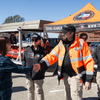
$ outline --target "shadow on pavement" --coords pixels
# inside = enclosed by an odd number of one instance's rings
[[[88,98],[83,98],[83,100],[98,100],[97,97],[90,97]]]
[[[52,75],[46,75],[48,76],[44,76],[47,77],[55,77]]]
[[[12,78],[15,78],[24,77],[26,76],[20,75],[15,75],[17,76],[12,76]]]
[[[17,86],[19,87],[12,87],[12,92],[14,93],[15,92],[26,91],[28,89],[22,86]]]

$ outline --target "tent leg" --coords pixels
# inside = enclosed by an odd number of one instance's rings
[[[47,33],[43,33],[43,38],[49,39],[48,38],[48,34]]]
[[[20,26],[18,30],[19,32],[19,52],[18,56],[16,60],[18,61],[18,59],[21,63],[21,54],[22,42],[22,38],[21,29]]]

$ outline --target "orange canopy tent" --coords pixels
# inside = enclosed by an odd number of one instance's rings
[[[74,14],[68,17],[58,21],[48,24],[47,23],[44,27],[44,31],[47,32],[61,32],[62,27],[68,24],[74,24],[76,28],[77,32],[80,31],[87,31],[96,30],[100,30],[100,12],[90,3],[89,3],[80,10]]]

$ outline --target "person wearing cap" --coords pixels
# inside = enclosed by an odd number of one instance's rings
[[[47,54],[50,53],[51,49],[51,47],[49,43],[49,40],[47,38],[46,45],[46,52]]]
[[[46,52],[46,54],[50,53],[51,49],[51,47],[49,43],[49,39],[43,39],[43,43],[40,45],[45,48]]]
[[[94,62],[89,48],[87,42],[82,39],[78,38],[75,33],[76,31],[76,29],[74,25],[70,24],[66,25],[68,26],[63,27],[61,31],[62,33],[62,40],[55,46],[51,52],[41,59],[40,64],[40,65],[38,64],[41,68],[45,68],[49,66],[50,66],[58,61],[58,65],[54,73],[58,75],[58,82],[60,82],[60,79],[64,78],[64,82],[66,93],[66,100],[82,100],[82,90],[83,84],[85,85],[85,89],[88,90],[91,88],[91,83],[93,78],[94,68]]]
[[[32,46],[28,46],[25,51],[24,55],[23,66],[27,66],[32,65],[38,63],[39,63],[39,62],[41,59],[42,58],[46,55],[46,51],[43,47],[39,46],[41,45],[41,37],[37,34],[35,34],[33,35],[31,41],[32,39]],[[44,75],[44,71],[42,71],[44,70],[40,71],[40,73],[38,73],[37,77],[35,79],[32,77],[32,73],[30,73],[26,74],[26,83],[28,91],[28,99],[26,100],[35,100],[34,93],[34,89],[35,91],[37,100],[44,100],[43,84]]]

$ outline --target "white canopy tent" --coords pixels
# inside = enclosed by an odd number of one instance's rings
[[[14,63],[20,64],[21,65],[22,64],[21,59],[21,54],[22,40],[22,31],[23,33],[26,32],[24,33],[28,32],[26,33],[33,32],[37,32],[35,33],[42,32],[43,32],[44,26],[44,24],[48,24],[52,22],[52,21],[38,20],[33,20],[35,21],[20,22],[14,23],[10,23],[4,24],[0,26],[0,33],[19,33],[19,54],[17,59],[13,61],[15,62]]]

